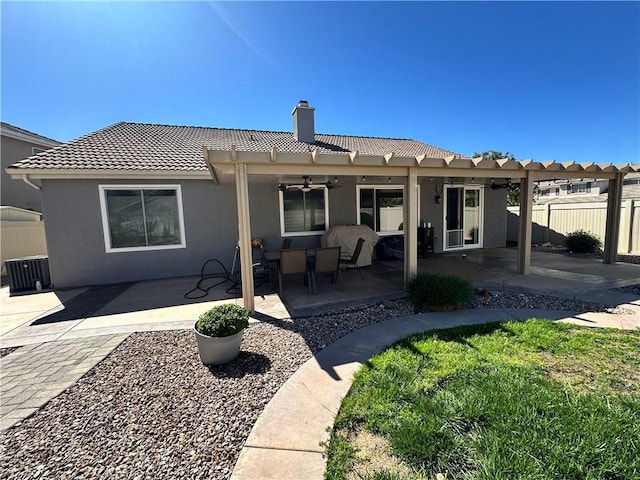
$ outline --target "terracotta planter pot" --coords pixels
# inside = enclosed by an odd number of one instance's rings
[[[240,352],[240,348],[243,335],[243,331],[233,335],[224,337],[209,337],[198,332],[194,327],[200,358],[205,365],[218,365],[227,363],[236,358]]]

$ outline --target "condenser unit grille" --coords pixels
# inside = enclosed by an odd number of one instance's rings
[[[40,281],[42,288],[49,288],[51,283],[50,276],[49,264],[47,256],[33,256],[8,260],[6,260],[5,265],[9,282],[10,293],[29,291],[36,290],[36,282]]]

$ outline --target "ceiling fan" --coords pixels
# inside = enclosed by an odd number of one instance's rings
[[[278,184],[278,189],[283,192],[289,190],[300,190],[304,192],[308,192],[314,189],[320,189],[325,188],[330,189],[340,186],[335,184],[337,181],[337,177],[335,177],[334,182],[329,181],[322,183],[314,184],[312,179],[313,178],[307,175],[302,176],[303,182],[302,184],[294,184],[282,183]]]
[[[503,189],[501,188],[508,189],[512,187],[511,179],[509,179],[503,184],[497,184],[495,183],[495,179],[492,179],[492,183],[491,183],[490,187],[492,190]]]

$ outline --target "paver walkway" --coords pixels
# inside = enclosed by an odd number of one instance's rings
[[[73,384],[114,350],[126,338],[128,334],[116,334],[63,340],[54,342],[26,345],[0,359],[0,430],[5,430],[31,415]]]

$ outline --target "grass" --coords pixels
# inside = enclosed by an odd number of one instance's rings
[[[337,417],[333,433],[326,450],[328,479],[365,479],[372,480],[431,479],[442,473],[446,479],[640,479],[640,332],[587,329],[535,319],[530,321],[455,328],[409,337],[371,359],[358,373]],[[369,450],[363,438],[374,438],[378,448]]]

